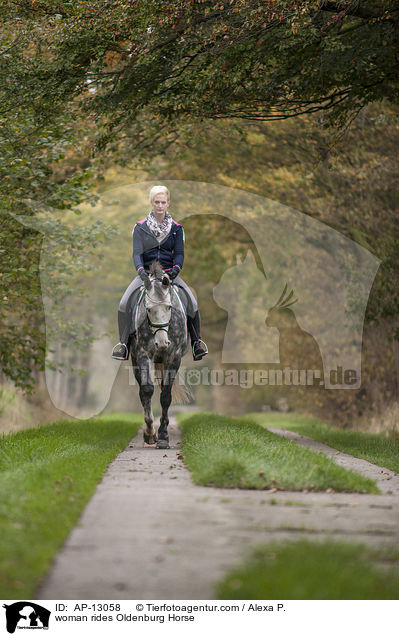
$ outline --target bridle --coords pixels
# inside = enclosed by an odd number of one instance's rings
[[[162,323],[156,323],[152,322],[149,316],[148,310],[151,308],[147,307],[146,301],[147,297],[154,305],[162,305],[169,304],[163,300],[159,301],[152,298],[149,295],[147,289],[144,298],[144,306],[146,310],[147,314],[147,318],[153,335],[154,335],[159,331],[165,331],[167,334],[170,320],[166,322]]]

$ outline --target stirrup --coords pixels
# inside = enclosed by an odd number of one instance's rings
[[[129,356],[129,351],[127,345],[123,343],[120,342],[116,345],[115,345],[112,351],[111,357],[114,359],[123,360],[127,360]],[[115,350],[121,348],[119,347],[124,347],[124,350],[121,352],[115,353]]]
[[[208,349],[206,344],[203,340],[199,339],[193,343],[192,350],[194,362],[195,361],[201,360],[204,356],[208,354]],[[203,346],[204,350],[197,354],[194,353],[194,347],[197,342],[201,343]]]

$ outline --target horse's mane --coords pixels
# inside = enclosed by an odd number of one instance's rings
[[[162,280],[163,276],[163,270],[160,262],[158,261],[154,261],[151,263],[150,270],[150,274],[155,275],[158,280]]]
[[[155,277],[154,283],[159,283],[153,285],[153,287],[156,297],[162,300],[165,296],[165,290],[161,284],[164,274],[160,261],[153,261],[150,267],[150,275]]]

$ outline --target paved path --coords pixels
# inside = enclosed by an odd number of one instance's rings
[[[195,486],[179,456],[180,437],[176,423],[172,417],[170,428],[171,448],[167,450],[144,448],[141,430],[125,450],[110,464],[93,497],[86,507],[78,524],[71,533],[36,595],[38,599],[215,599],[215,584],[230,567],[241,562],[250,552],[252,546],[272,539],[292,540],[304,535],[315,539],[329,537],[392,545],[399,545],[399,500],[396,477],[387,480],[383,469],[377,467],[374,475],[385,494],[375,495],[341,493],[283,492],[222,489]],[[346,467],[359,468],[358,460],[350,458]],[[343,454],[331,449],[334,460],[343,459]]]

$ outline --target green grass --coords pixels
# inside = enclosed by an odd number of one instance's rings
[[[222,599],[320,600],[385,599],[399,599],[399,552],[386,549],[374,549],[361,544],[328,541],[320,543],[303,540],[293,543],[285,544],[274,543],[258,547],[243,566],[230,571],[219,585],[217,591],[217,598]]]
[[[257,413],[246,416],[250,419],[255,421],[264,426],[270,426],[284,428],[309,437],[326,444],[336,449],[399,473],[399,439],[394,437],[387,438],[382,434],[374,434],[332,427],[325,424],[316,418],[296,414],[270,413]]]
[[[58,421],[48,425],[11,434],[0,436],[0,599],[31,598],[38,583],[47,570],[54,556],[77,521],[85,505],[91,497],[107,466],[136,433],[142,422],[142,416],[122,414],[105,416],[85,421]]]
[[[245,419],[231,418],[209,413],[199,413],[187,418],[178,418],[182,428],[182,442],[181,451],[186,465],[191,471],[194,482],[200,485],[211,485],[219,487],[232,487],[258,489],[302,490],[306,489],[319,490],[352,491],[378,493],[375,482],[356,473],[338,466],[325,456],[298,446],[293,442],[271,433],[259,424]]]

